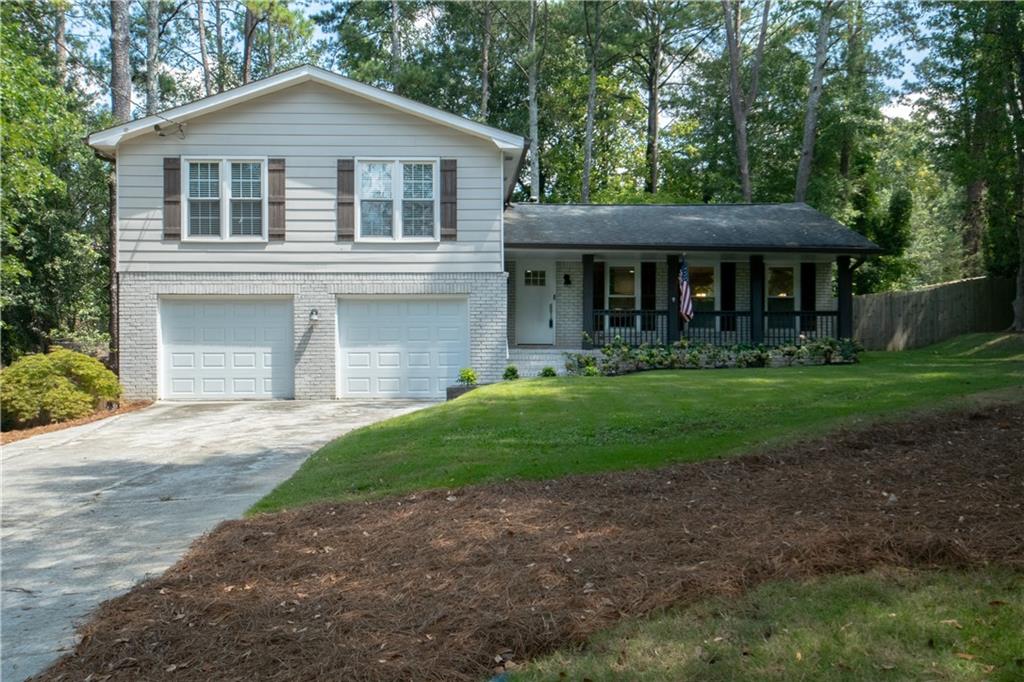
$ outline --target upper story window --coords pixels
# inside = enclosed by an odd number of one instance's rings
[[[432,241],[438,239],[439,205],[437,194],[438,180],[438,164],[436,160],[389,160],[368,159],[357,161],[356,176],[357,233],[360,240],[409,240]]]
[[[225,240],[266,240],[266,223],[265,162],[261,160],[205,159],[185,160],[183,171],[186,176],[187,196],[187,216],[186,239]]]

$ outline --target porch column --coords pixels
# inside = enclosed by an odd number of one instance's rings
[[[676,255],[668,255],[666,259],[666,279],[668,308],[667,317],[667,341],[670,345],[680,339],[680,324],[678,295],[679,291],[678,277],[680,268],[680,257]]]
[[[763,343],[764,337],[765,318],[764,314],[765,310],[765,271],[763,255],[752,255],[749,260],[750,276],[750,312],[751,316],[750,331],[750,343],[755,344]]]
[[[582,254],[583,300],[583,312],[582,328],[586,338],[593,339],[595,331],[594,324],[594,254]],[[592,342],[583,341],[583,348],[589,348],[593,346]]]
[[[838,338],[851,338],[853,334],[852,273],[850,256],[840,256],[836,258],[837,268]]]

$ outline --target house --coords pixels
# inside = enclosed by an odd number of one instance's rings
[[[92,134],[87,141],[99,154],[116,162],[121,379],[128,397],[179,400],[385,398],[439,398],[464,365],[475,368],[482,381],[497,381],[510,358],[528,361],[570,349],[619,336],[634,343],[693,338],[716,342],[781,342],[801,335],[850,335],[851,261],[877,252],[875,245],[805,205],[687,206],[564,206],[508,203],[525,153],[525,139],[324,71],[305,65],[189,104]],[[698,315],[680,327],[676,272],[685,254]],[[838,283],[838,305],[832,294],[833,269]]]

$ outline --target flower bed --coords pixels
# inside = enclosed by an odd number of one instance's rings
[[[599,355],[588,353],[567,353],[565,366],[568,374],[589,376],[606,375],[619,375],[639,371],[662,369],[709,369],[743,367],[781,367],[797,365],[854,364],[863,348],[854,340],[825,338],[792,345],[772,347],[746,345],[722,346],[690,342],[684,339],[670,345],[652,345],[630,346],[617,337],[613,342],[601,348]]]

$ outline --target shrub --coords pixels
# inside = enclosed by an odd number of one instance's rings
[[[20,427],[59,422],[85,416],[118,400],[121,394],[121,388],[116,376],[99,361],[86,355],[55,346],[49,353],[28,355],[18,360],[0,373],[0,399],[5,427]]]
[[[466,367],[459,370],[457,382],[458,383],[465,386],[472,386],[477,384],[478,379],[477,374],[474,369]]]
[[[594,370],[596,375],[600,373],[597,367],[597,358],[590,354],[586,353],[566,353],[565,369],[569,374],[574,375],[583,374],[589,376],[593,376],[589,372],[590,368]]]
[[[509,364],[505,369],[503,375],[503,380],[514,380],[519,378],[519,374],[518,370],[516,366]]]
[[[582,372],[583,376],[600,376],[600,372],[596,366],[597,365],[589,365],[584,367]]]
[[[546,366],[539,372],[538,376],[543,377],[553,377],[557,376],[556,370],[552,367]]]

